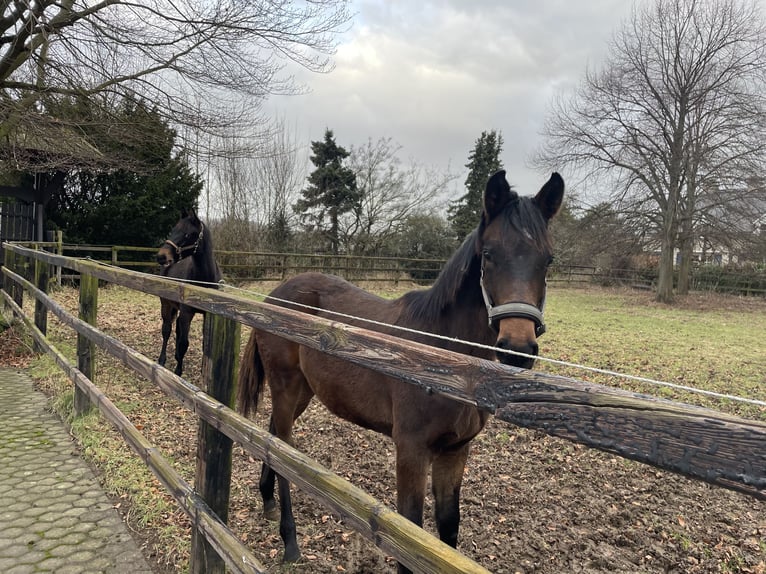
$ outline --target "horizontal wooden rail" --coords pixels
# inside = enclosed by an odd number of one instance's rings
[[[428,393],[438,393],[478,406],[503,420],[517,425],[536,429],[602,450],[766,499],[766,423],[563,377],[520,369],[416,343],[237,296],[82,261],[77,261],[12,246],[21,255],[36,256],[54,265],[69,266],[106,280],[216,313],[421,387]]]
[[[22,285],[65,325],[86,337],[134,371],[146,378],[224,434],[241,443],[243,447],[315,498],[323,502],[340,515],[360,533],[379,547],[416,571],[438,574],[488,574],[487,570],[376,500],[372,497],[240,415],[209,396],[204,392],[123,343],[71,315],[43,292],[15,273],[3,268],[3,273]],[[222,550],[219,543],[215,549],[223,557]]]

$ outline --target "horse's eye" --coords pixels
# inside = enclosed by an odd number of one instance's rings
[[[489,248],[484,248],[482,251],[482,255],[485,261],[489,262],[492,261],[492,254]]]

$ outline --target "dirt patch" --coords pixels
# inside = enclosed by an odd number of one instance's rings
[[[460,550],[495,573],[702,573],[766,573],[766,503],[745,495],[704,484],[545,435],[492,420],[474,442],[463,485]],[[280,565],[282,546],[276,525],[263,519],[258,487],[261,463],[236,446],[234,460],[230,524],[271,572],[344,573],[394,573],[395,562],[357,534],[338,516],[298,490],[293,501],[303,559],[291,569]],[[392,508],[395,500],[394,451],[391,440],[337,419],[315,401],[295,426],[296,447]],[[195,455],[196,419],[145,381],[110,375],[101,379],[107,393],[116,403],[130,405],[129,417],[188,480],[192,480]],[[153,300],[146,309],[128,301],[108,303],[111,317],[132,317],[129,326],[113,319],[102,327],[154,359],[159,347],[159,303]],[[162,539],[150,529],[136,527],[160,572],[177,571],[183,564],[183,557],[164,553]],[[201,384],[200,317],[193,322],[192,346],[187,357],[186,375],[192,384]],[[253,419],[266,428],[269,397]],[[426,502],[426,530],[434,531],[430,496]],[[188,524],[174,512],[163,519],[181,523],[188,537]],[[16,340],[0,333],[0,350]],[[688,304],[707,304],[703,296]],[[749,305],[733,299],[731,306]],[[243,329],[243,344],[250,333]]]

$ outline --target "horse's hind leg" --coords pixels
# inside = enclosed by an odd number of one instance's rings
[[[435,507],[435,519],[440,538],[444,542],[453,547],[457,546],[459,524],[460,518],[459,500],[465,465],[467,461],[470,446],[465,445],[459,449],[437,455],[434,460],[432,470],[432,485]]]
[[[279,517],[277,510],[277,505],[274,493],[276,478],[276,474],[274,470],[264,462],[261,469],[261,475],[259,483],[259,489],[262,499],[264,516],[271,521],[276,521]],[[276,434],[273,417],[271,416],[269,426],[269,431],[272,435]]]
[[[158,359],[158,363],[163,367],[166,363],[167,345],[172,332],[172,327],[177,311],[175,307],[167,303],[163,300],[161,303],[162,329],[161,331],[163,340],[162,345],[161,352]]]
[[[264,516],[269,520],[274,521],[278,519],[277,506],[276,500],[274,495],[276,479],[276,474],[274,470],[265,463],[262,463],[261,476],[259,483],[259,489],[263,502],[263,508]],[[294,421],[303,413],[312,399],[313,395],[310,391],[304,390],[297,405],[295,410]],[[273,435],[277,435],[274,423],[274,417],[272,413],[269,425],[269,432]]]
[[[272,400],[272,413],[270,425],[270,431],[276,436],[288,444],[292,444],[292,430],[294,422],[306,408],[313,397],[313,393],[307,383],[301,371],[296,369],[290,375],[270,378],[270,385]],[[277,474],[280,506],[280,534],[285,547],[283,562],[296,562],[301,555],[297,542],[297,533],[292,508],[290,489],[290,484],[287,479]],[[269,478],[269,474],[274,474],[273,470],[267,467],[266,476],[261,478],[261,492],[264,497],[264,513],[270,497],[273,502],[273,478]],[[263,484],[272,485],[272,491],[264,493]]]

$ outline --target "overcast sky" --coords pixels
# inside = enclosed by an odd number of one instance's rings
[[[312,92],[301,96],[272,97],[266,109],[285,118],[300,141],[322,140],[326,126],[333,130],[338,144],[347,148],[388,137],[401,146],[400,158],[458,173],[452,198],[462,195],[468,155],[483,130],[501,130],[505,142],[502,160],[510,181],[523,196],[535,193],[546,177],[529,168],[529,159],[539,142],[539,135],[552,94],[577,84],[588,65],[597,66],[615,29],[631,14],[630,0],[443,0],[414,2],[410,0],[353,0],[352,9],[355,14],[352,28],[340,38],[335,69],[326,75],[298,74]]]

